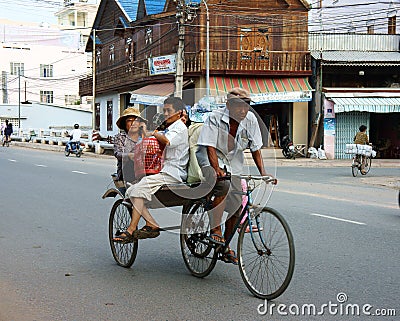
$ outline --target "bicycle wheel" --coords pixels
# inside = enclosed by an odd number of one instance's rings
[[[208,213],[204,208],[203,202],[199,201],[184,207],[182,216],[180,236],[181,252],[186,266],[191,273],[193,275],[201,278],[207,276],[212,271],[216,264],[217,260],[217,253],[213,247],[206,238],[210,231],[210,225]]]
[[[352,169],[352,173],[353,177],[356,177],[358,173],[359,169],[359,165],[356,158],[353,158],[352,165],[351,164]]]
[[[362,172],[361,171],[362,175],[366,175],[370,170],[372,162],[372,158],[370,157],[366,157],[364,170],[366,171],[364,173]]]
[[[137,254],[138,246],[138,241],[136,240],[131,243],[122,243],[113,241],[114,236],[126,230],[130,224],[131,218],[131,210],[128,210],[128,208],[122,204],[123,199],[118,199],[113,205],[110,213],[109,222],[109,240],[112,253],[114,258],[118,265],[128,268],[131,267],[135,260]]]
[[[276,210],[266,207],[257,211],[258,212],[252,220],[252,224],[257,226],[258,230],[251,233],[245,231],[249,223],[248,220],[240,231],[238,241],[238,253],[240,273],[245,284],[252,294],[259,298],[264,299],[271,300],[278,297],[285,291],[289,284],[293,274],[295,262],[295,254],[293,237],[288,225],[283,217]]]

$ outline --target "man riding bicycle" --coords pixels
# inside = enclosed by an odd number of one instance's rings
[[[240,215],[242,199],[240,194],[235,194],[234,191],[242,191],[240,176],[243,172],[244,162],[244,150],[250,148],[253,159],[261,175],[267,175],[264,166],[260,149],[263,145],[261,133],[257,119],[253,113],[249,112],[251,100],[247,91],[241,88],[234,88],[228,93],[226,106],[213,111],[204,123],[197,143],[199,147],[196,154],[199,164],[202,168],[211,166],[214,170],[217,181],[215,188],[215,196],[210,213],[211,228],[210,235],[210,241],[222,245],[232,233],[237,220]],[[223,257],[224,262],[238,264],[238,260],[234,251],[229,247]],[[224,210],[228,211],[228,217],[225,223],[224,237],[222,235],[221,222]],[[228,172],[231,173],[231,181],[218,179],[226,176]]]

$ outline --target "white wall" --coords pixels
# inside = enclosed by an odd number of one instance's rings
[[[92,113],[87,111],[77,110],[66,108],[41,104],[34,104],[30,105],[20,105],[21,125],[21,129],[38,128],[48,129],[51,126],[58,126],[62,127],[67,126],[72,126],[76,123],[80,123],[80,126],[91,127],[92,125]],[[18,118],[18,105],[0,105],[0,118]]]

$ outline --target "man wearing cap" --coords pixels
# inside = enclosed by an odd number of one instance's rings
[[[250,96],[248,92],[241,88],[234,88],[228,93],[226,107],[214,110],[206,120],[203,126],[197,143],[199,147],[196,154],[200,167],[205,168],[211,166],[217,179],[226,176],[228,171],[232,175],[231,181],[223,180],[217,181],[214,190],[216,195],[213,202],[213,208],[210,216],[211,226],[210,240],[222,245],[227,237],[231,235],[241,208],[241,196],[230,191],[241,191],[241,183],[239,175],[243,173],[244,161],[244,150],[250,148],[253,159],[261,175],[266,175],[260,150],[263,145],[261,133],[256,116],[249,109]],[[224,262],[238,264],[238,260],[234,251],[228,248],[223,258]],[[224,210],[228,211],[228,218],[225,224],[225,233],[222,237],[221,222]]]
[[[134,165],[132,159],[132,153],[136,144],[146,133],[146,126],[147,120],[143,118],[137,108],[130,107],[125,109],[115,124],[122,130],[114,138],[114,155],[117,159],[117,177],[119,181],[131,182],[135,180],[133,167]]]
[[[133,205],[131,222],[127,230],[115,236],[113,241],[120,242],[129,242],[135,239],[155,238],[160,234],[158,224],[150,214],[145,204],[146,201],[151,201],[153,195],[164,185],[182,183],[186,178],[187,174],[186,169],[189,158],[188,130],[185,124],[186,118],[186,107],[184,103],[180,98],[174,97],[169,97],[164,102],[163,111],[165,120],[163,124],[164,130],[162,131],[155,130],[151,135],[155,137],[165,147],[163,155],[164,159],[162,168],[160,173],[143,177],[138,183],[132,185],[127,189],[126,193]],[[140,229],[137,229],[138,223],[142,216],[147,224]]]

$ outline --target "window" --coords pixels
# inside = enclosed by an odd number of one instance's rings
[[[145,44],[147,45],[151,45],[152,43],[152,30],[149,26],[148,28],[146,28],[145,40]]]
[[[65,95],[65,105],[79,105],[80,103],[80,101],[76,95]]]
[[[40,77],[53,77],[53,65],[45,64],[40,64]]]
[[[43,103],[53,103],[53,91],[40,91],[40,102]]]
[[[96,64],[100,64],[101,60],[101,49],[96,49]]]
[[[7,82],[7,73],[4,71],[2,71],[2,76],[1,80],[2,84],[1,83],[2,88],[3,104],[7,104],[8,103],[8,99]]]
[[[109,64],[113,64],[114,63],[115,55],[114,49],[115,49],[114,45],[110,45],[112,46],[109,46]]]
[[[252,52],[256,53],[257,58],[264,59],[268,57],[268,53],[270,45],[269,42],[269,28],[265,26],[260,26],[256,27],[245,27],[240,29],[239,38],[239,48],[241,52],[241,59],[245,60],[248,59],[252,59]]]
[[[388,34],[392,34],[392,35],[396,34],[396,16],[392,16],[394,17],[389,17],[388,20]]]
[[[107,101],[107,131],[112,131],[113,129],[113,102],[111,101]]]
[[[95,128],[96,130],[100,130],[100,103],[95,103]]]
[[[24,74],[24,63],[20,63],[12,62],[10,64],[10,71],[11,75],[16,75],[16,76],[20,75],[23,76]]]
[[[128,37],[125,42],[125,56],[128,62],[131,63],[132,63],[132,49],[133,43],[131,38],[129,37]]]
[[[374,34],[374,27],[372,24],[371,26],[367,26],[367,33],[370,34]]]

